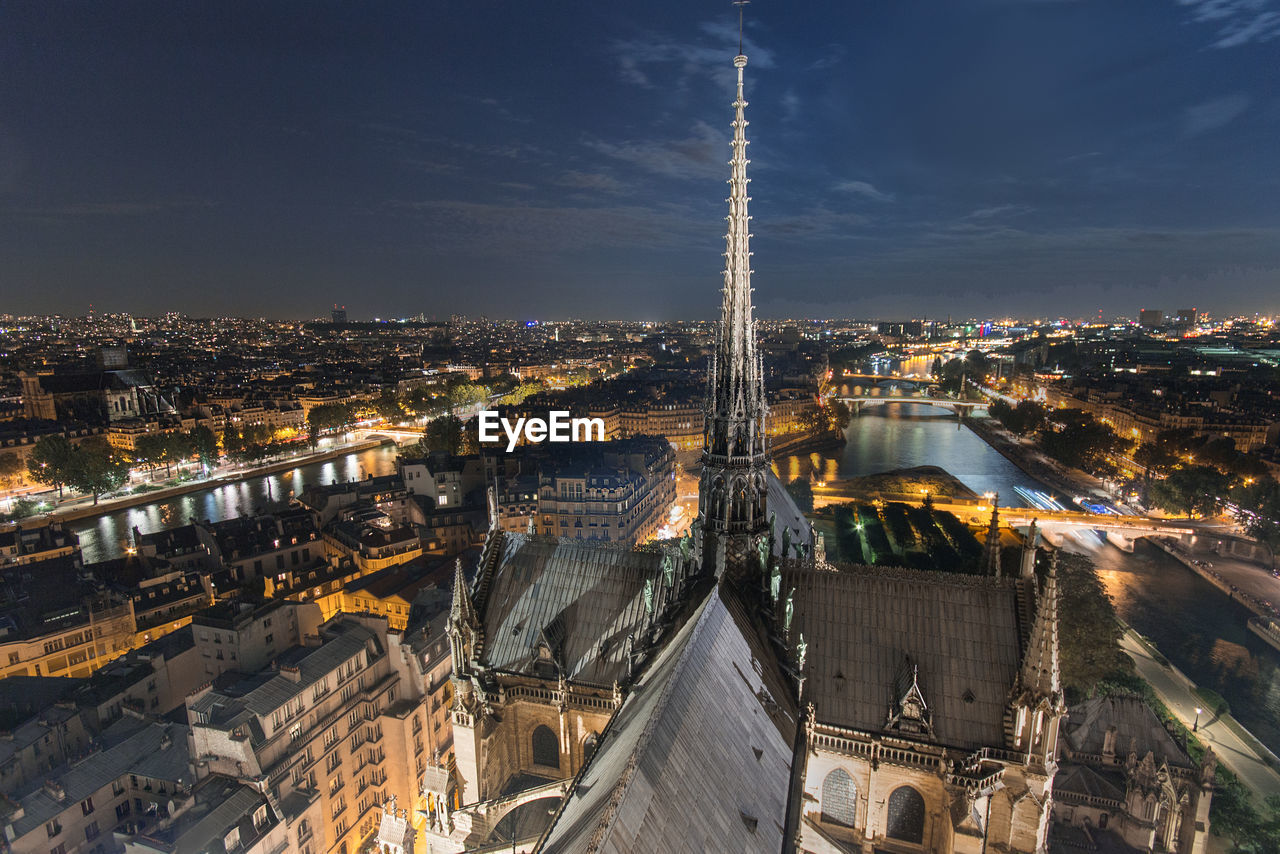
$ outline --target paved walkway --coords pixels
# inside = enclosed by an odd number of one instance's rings
[[[1245,730],[1228,715],[1216,718],[1211,709],[1200,715],[1199,727],[1195,734],[1202,742],[1211,746],[1222,764],[1228,768],[1260,798],[1280,793],[1280,774],[1263,760],[1265,748],[1250,736],[1244,736]],[[1205,706],[1205,701],[1194,693],[1195,684],[1173,666],[1162,664],[1154,658],[1149,647],[1130,629],[1125,632],[1121,642],[1123,649],[1134,661],[1139,675],[1151,684],[1160,699],[1181,722],[1190,729],[1194,724],[1196,706]]]

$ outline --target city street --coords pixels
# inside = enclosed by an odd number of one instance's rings
[[[1260,798],[1280,793],[1280,775],[1264,761],[1254,740],[1243,737],[1238,732],[1239,724],[1225,716],[1221,718],[1214,717],[1212,711],[1206,711],[1199,716],[1199,725],[1195,734],[1203,742],[1212,747],[1222,763],[1234,773]],[[1194,684],[1175,668],[1162,664],[1154,658],[1149,649],[1132,630],[1127,630],[1121,640],[1124,651],[1134,660],[1139,675],[1152,685],[1158,697],[1189,730],[1196,723],[1196,707],[1203,707],[1206,702],[1194,693]]]

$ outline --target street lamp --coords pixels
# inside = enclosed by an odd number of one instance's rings
[[[1199,707],[1195,707],[1195,713],[1196,717],[1193,726],[1193,732],[1198,731],[1198,724],[1199,718],[1203,710]]]

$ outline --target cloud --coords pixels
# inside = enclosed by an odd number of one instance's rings
[[[136,217],[210,208],[215,207],[211,201],[192,199],[176,199],[160,201],[145,201],[69,202],[64,204],[32,208],[14,208],[0,211],[1,213],[13,216],[42,219],[67,218],[95,218]]]
[[[1184,111],[1184,129],[1187,135],[1197,135],[1223,127],[1243,113],[1250,105],[1251,99],[1243,93],[1236,93],[1189,107]]]
[[[780,237],[789,239],[806,238],[850,239],[865,236],[857,232],[858,228],[872,221],[867,217],[859,214],[835,212],[820,205],[809,211],[775,218],[769,217],[757,217],[761,234],[769,238]]]
[[[963,218],[967,220],[985,220],[1004,215],[1020,215],[1029,212],[1033,209],[1028,206],[1017,204],[1006,204],[976,209]]]
[[[1280,37],[1280,10],[1274,0],[1177,0],[1179,5],[1190,8],[1192,21],[1215,25],[1217,37],[1212,46],[1221,49],[1236,47],[1252,43],[1263,43]]]
[[[609,175],[597,172],[583,172],[575,170],[571,170],[564,173],[556,180],[562,186],[574,189],[597,191],[609,193],[619,193],[625,188],[621,182]]]
[[[727,136],[700,119],[694,125],[689,136],[681,139],[640,141],[613,143],[597,140],[587,140],[586,145],[597,152],[649,172],[673,178],[693,178],[724,177],[727,173],[726,163],[730,154]]]
[[[832,188],[838,191],[859,195],[873,200],[883,202],[889,202],[894,200],[894,195],[882,192],[869,182],[853,180],[847,180],[838,183]]]
[[[785,121],[792,122],[798,118],[800,110],[801,99],[793,89],[789,89],[782,95],[781,104],[783,117]]]
[[[395,201],[391,208],[418,214],[437,248],[519,258],[526,253],[551,254],[603,247],[623,247],[657,249],[708,244],[715,238],[709,227],[712,220],[698,220],[685,210],[672,206],[647,207],[635,205],[592,206],[564,206],[477,202],[457,200]]]
[[[826,45],[823,49],[822,55],[808,66],[809,71],[823,71],[831,69],[843,62],[847,52],[846,46],[836,43]]]
[[[638,38],[613,42],[612,49],[616,55],[620,75],[626,82],[645,87],[655,86],[654,73],[675,74],[679,86],[693,76],[725,75],[733,73],[731,59],[737,47],[738,33],[736,22],[717,22],[700,25],[699,30],[708,40],[697,42],[675,39],[656,33],[648,33]],[[743,50],[754,67],[769,68],[775,65],[774,52],[757,44],[747,34],[743,39]]]

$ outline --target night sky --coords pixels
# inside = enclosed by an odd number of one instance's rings
[[[115,311],[307,318],[344,302],[352,318],[466,313],[500,318],[711,318],[718,307],[737,22],[728,0],[605,2],[145,2],[13,0],[0,4],[0,313]],[[745,15],[757,306],[762,316],[1084,316],[1197,306],[1215,313],[1280,310],[1280,0],[983,0],[795,2],[755,0]]]

